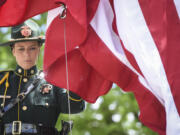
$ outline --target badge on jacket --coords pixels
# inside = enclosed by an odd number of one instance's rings
[[[52,90],[52,85],[48,84],[42,84],[40,88],[40,92],[43,94],[47,94],[51,92],[50,91]]]

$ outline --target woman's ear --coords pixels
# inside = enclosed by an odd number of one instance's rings
[[[15,50],[13,46],[12,51],[13,56],[15,56]]]

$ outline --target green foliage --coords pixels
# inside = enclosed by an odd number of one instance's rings
[[[89,104],[88,102],[85,111],[77,115],[70,116],[73,121],[74,119],[74,126],[72,131],[73,135],[157,135],[157,134],[146,127],[140,122],[139,123],[138,117],[139,109],[136,101],[133,94],[131,93],[124,93],[124,92],[119,89],[121,88],[116,87],[111,90],[108,94],[99,98],[95,104]],[[66,114],[65,119],[68,119]]]
[[[87,103],[85,111],[79,114],[74,115],[70,115],[71,119],[74,121],[73,134],[74,135],[156,135],[156,133],[155,133],[143,125],[138,119],[139,108],[133,94],[131,93],[125,93],[122,91],[117,87],[113,89],[108,93],[108,94],[99,98],[95,104],[91,104]],[[0,70],[14,68],[16,65],[14,58],[9,47],[1,47],[0,50]],[[44,14],[40,15],[39,15],[33,18],[41,27],[42,33],[43,36],[45,32],[45,27],[47,13]],[[4,42],[10,39],[10,29],[8,28],[0,28],[0,42]],[[60,115],[56,127],[60,130],[61,126],[60,123],[61,119],[69,119],[68,115]],[[43,46],[39,57],[38,67],[42,70],[43,54]]]

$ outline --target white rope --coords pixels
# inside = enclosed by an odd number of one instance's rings
[[[65,50],[65,54],[66,68],[66,78],[67,90],[69,91],[69,80],[68,68],[68,64],[67,59],[68,61],[67,54],[67,50],[66,35],[66,25],[65,20],[63,21],[64,27],[64,40]],[[71,108],[70,105],[71,107],[70,102],[70,97],[69,92],[68,92],[67,91],[68,97],[68,115],[69,121],[71,124],[72,119],[71,121]],[[66,9],[65,5],[63,5],[64,9],[64,12],[63,10],[61,15],[60,13],[60,18],[63,19],[67,18],[66,17],[66,13],[64,13]],[[70,124],[70,135],[72,135],[72,125]]]

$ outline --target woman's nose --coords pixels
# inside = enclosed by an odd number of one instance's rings
[[[30,50],[28,49],[27,48],[24,52],[25,57],[26,56],[30,56]]]

